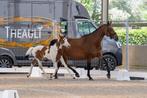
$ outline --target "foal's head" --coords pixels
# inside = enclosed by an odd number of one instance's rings
[[[70,47],[71,46],[67,39],[67,38],[60,34],[59,37],[58,42],[60,46],[60,47],[65,46],[66,47]]]
[[[117,41],[118,41],[118,37],[116,32],[114,30],[112,26],[112,22],[108,22],[108,23],[101,26],[104,26],[104,31],[105,35],[110,37],[111,38]]]

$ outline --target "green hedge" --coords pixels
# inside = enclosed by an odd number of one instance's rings
[[[147,28],[144,28],[140,29],[130,29],[129,32],[129,44],[132,45],[146,45],[147,43]],[[124,46],[126,43],[126,30],[121,28],[117,28],[115,29],[119,37],[119,39],[122,43]]]

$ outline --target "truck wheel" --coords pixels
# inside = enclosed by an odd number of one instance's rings
[[[117,65],[117,61],[115,57],[113,55],[109,54],[106,54],[103,56],[105,60],[106,60],[111,71],[115,69]],[[106,62],[103,61],[103,63],[100,67],[101,70],[106,70]]]
[[[11,58],[7,56],[0,56],[0,67],[3,68],[12,68],[13,62]]]

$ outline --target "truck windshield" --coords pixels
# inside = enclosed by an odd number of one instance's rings
[[[91,21],[85,20],[78,20],[77,23],[77,30],[79,35],[81,36],[89,34],[96,30],[96,28]]]

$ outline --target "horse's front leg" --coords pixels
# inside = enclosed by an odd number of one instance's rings
[[[87,60],[87,75],[89,79],[89,80],[93,80],[93,79],[90,74],[91,64],[91,60]]]
[[[53,75],[56,80],[58,78],[57,74],[59,69],[58,63],[55,61],[53,61],[53,65],[55,69],[54,75]]]
[[[71,76],[75,79],[75,77],[71,72],[68,67],[67,63],[65,63],[65,59],[64,61],[63,56],[61,56],[60,60],[61,62],[67,70]]]
[[[42,63],[43,62],[39,60],[39,59],[37,59],[39,68],[40,68],[43,73],[44,75],[45,73],[46,78],[49,79],[48,75],[47,74],[43,68]]]
[[[104,62],[105,62],[107,71],[107,78],[110,79],[111,78],[110,69],[108,65],[108,62],[103,58],[102,57],[102,62]],[[102,64],[103,64],[104,63],[102,63]]]

